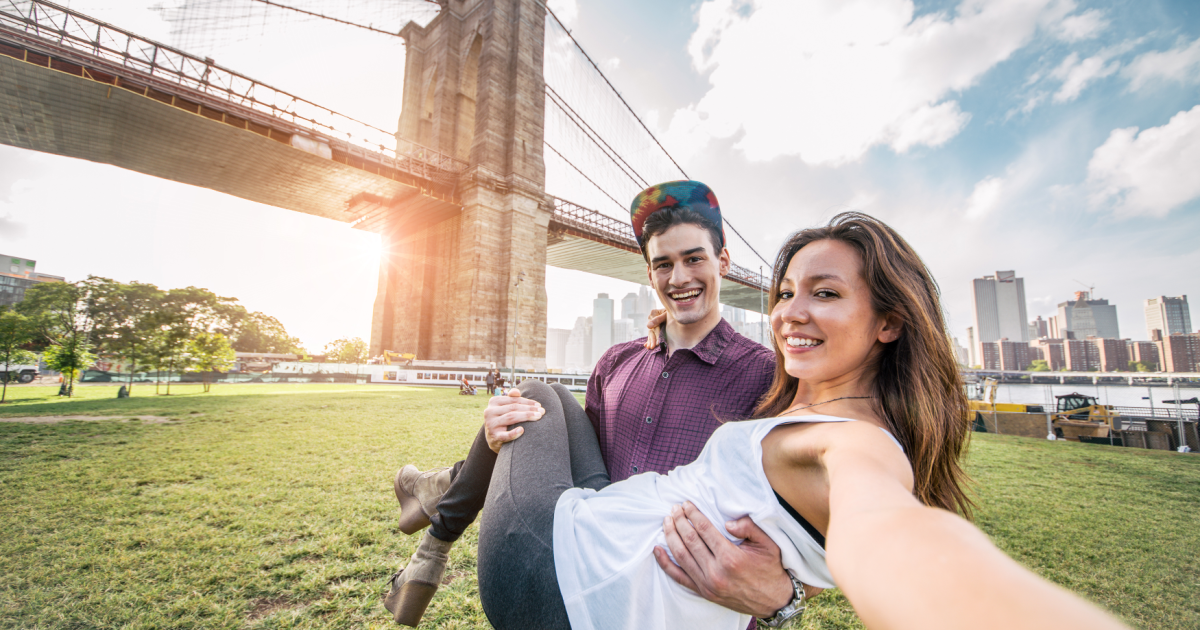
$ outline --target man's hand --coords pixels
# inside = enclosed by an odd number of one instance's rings
[[[779,547],[748,516],[725,524],[729,533],[744,540],[740,546],[727,540],[693,504],[686,502],[682,507],[674,506],[669,517],[664,520],[664,530],[667,543],[678,565],[672,561],[664,549],[655,546],[653,552],[659,565],[672,579],[708,600],[733,610],[761,618],[770,617],[790,602],[793,596],[792,584],[782,565]],[[805,586],[806,593],[810,596],[819,593],[821,589]]]
[[[667,311],[664,309],[652,309],[649,314],[647,324],[648,332],[646,341],[644,347],[652,350],[657,347],[662,340],[661,331],[661,327],[666,323],[667,317]]]
[[[519,390],[514,388],[509,391],[507,395],[491,397],[484,413],[486,438],[491,451],[498,453],[502,445],[519,437],[523,432],[523,427],[509,428],[514,424],[540,419],[546,411],[537,401],[521,397]]]

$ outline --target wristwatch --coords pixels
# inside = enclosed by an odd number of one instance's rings
[[[790,620],[800,618],[806,607],[804,586],[789,570],[787,573],[793,585],[793,597],[791,601],[772,616],[765,619],[758,619],[758,627],[777,628],[781,627]]]

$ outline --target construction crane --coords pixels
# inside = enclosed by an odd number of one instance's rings
[[[1094,284],[1090,285],[1078,280],[1074,280],[1075,282],[1088,289],[1088,299],[1096,299],[1095,288]]]

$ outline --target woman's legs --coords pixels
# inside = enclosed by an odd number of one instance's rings
[[[503,447],[495,463],[486,501],[487,508],[480,530],[478,569],[481,601],[491,624],[499,629],[541,627],[554,628],[570,626],[555,576],[552,539],[554,510],[559,496],[571,487],[603,488],[609,483],[594,429],[574,397],[562,386],[553,387],[531,379],[520,385],[521,395],[538,401],[547,411],[541,420],[522,424],[525,430],[521,437]]]
[[[454,464],[450,486],[437,504],[436,513],[429,518],[431,525],[430,532],[434,537],[447,542],[455,542],[475,519],[484,506],[497,457],[487,444],[485,431],[481,428],[471,447],[467,459]],[[556,412],[546,405],[552,401],[557,402],[556,410],[560,410],[569,435],[568,450],[571,478],[575,487],[599,489],[609,484],[609,477],[599,450],[598,439],[585,411],[567,388],[559,384],[538,388],[537,396],[528,395],[535,384],[542,385],[539,381],[527,380],[518,388],[526,398],[537,400],[547,411],[547,417]],[[534,423],[524,423],[526,433]]]

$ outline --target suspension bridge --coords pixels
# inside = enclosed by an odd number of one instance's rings
[[[546,319],[545,266],[550,265],[646,284],[646,268],[628,222],[547,192],[547,169],[562,186],[622,217],[635,192],[653,183],[688,177],[556,16],[540,0],[411,0],[430,10],[424,24],[410,20],[394,34],[406,43],[403,100],[398,130],[388,132],[248,77],[205,58],[145,38],[54,3],[37,0],[0,0],[0,142],[12,146],[103,163],[341,222],[382,235],[383,246],[370,350],[404,349],[424,358],[507,362],[506,339],[519,339],[516,366],[543,369]],[[722,284],[723,303],[761,312],[765,279],[736,263]],[[272,9],[328,17],[266,0],[228,0]],[[220,23],[219,10],[204,23]]]

